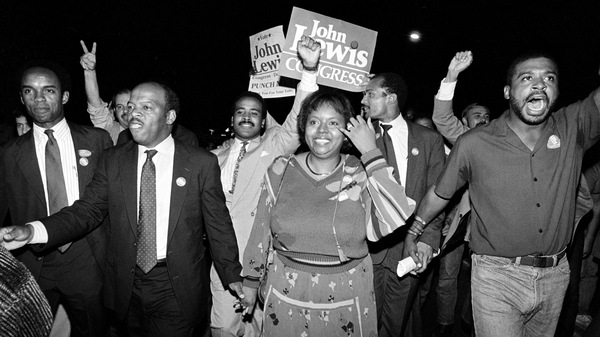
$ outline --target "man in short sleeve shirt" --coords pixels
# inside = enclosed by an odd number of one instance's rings
[[[551,113],[554,103],[558,96],[558,68],[553,59],[546,55],[537,53],[524,55],[514,60],[507,73],[507,84],[504,88],[504,97],[510,101],[509,109],[488,125],[471,130],[457,140],[443,173],[421,202],[417,215],[420,225],[426,224],[442,209],[457,190],[468,183],[472,205],[471,228],[471,247],[473,251],[472,290],[475,327],[477,336],[520,336],[525,333],[531,336],[553,336],[569,279],[569,266],[564,253],[573,233],[577,190],[584,152],[594,144],[600,135],[600,91],[596,90],[583,100]]]

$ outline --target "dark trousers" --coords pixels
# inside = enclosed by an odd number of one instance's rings
[[[102,284],[103,276],[89,248],[88,242],[84,239],[73,243],[69,249],[63,254],[55,250],[44,256],[44,260],[38,282],[48,301],[54,315],[60,303],[63,304],[68,315],[71,326],[71,337],[88,336],[106,336],[107,329],[106,314],[102,299]]]
[[[159,337],[166,336],[193,336],[197,333],[198,328],[186,319],[177,300],[173,291],[166,266],[155,266],[148,274],[144,274],[140,268],[136,267],[132,297],[126,319],[127,329],[130,337],[139,336]]]
[[[376,298],[378,325],[378,332],[380,337],[395,336],[393,337],[404,336],[407,324],[409,318],[418,293],[418,289],[419,279],[409,274],[401,278],[397,276],[396,272],[384,267],[379,264],[374,264],[374,287]]]

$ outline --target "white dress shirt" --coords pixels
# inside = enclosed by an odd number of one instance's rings
[[[61,163],[68,200],[68,205],[72,205],[79,197],[79,185],[77,167],[77,162],[73,140],[66,119],[63,119],[50,129],[54,130],[53,135],[57,141],[60,151],[60,155]],[[46,202],[47,214],[50,215],[49,208],[45,161],[45,149],[48,138],[44,131],[47,130],[35,124],[33,126],[33,133],[37,160],[39,165],[40,175],[43,183]]]
[[[152,149],[156,150],[157,152],[152,159],[156,169],[156,238],[157,258],[161,259],[166,257],[169,220],[172,182],[173,178],[173,171],[175,146],[173,138],[170,134],[165,140]],[[147,158],[145,151],[150,149],[138,144],[137,185],[137,197],[138,219],[139,217],[139,208],[140,184],[142,168]]]
[[[406,186],[406,179],[408,155],[408,127],[406,122],[400,114],[398,117],[389,123],[380,123],[380,125],[391,125],[392,127],[389,131],[390,137],[391,137],[398,169],[398,173],[402,186]],[[383,138],[383,128],[381,128],[381,135]]]
[[[171,189],[173,176],[174,154],[175,147],[173,138],[169,135],[165,140],[152,149],[158,150],[152,160],[156,169],[156,235],[157,259],[166,258],[168,229],[169,222]],[[39,221],[34,221],[29,223],[34,229],[32,240],[28,243],[32,244],[45,243],[48,241],[48,234],[43,224]],[[138,218],[139,216],[139,203],[141,172],[143,165],[146,161],[147,155],[145,152],[148,148],[138,145],[137,184],[137,198]]]

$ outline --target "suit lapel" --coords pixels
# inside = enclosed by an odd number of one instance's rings
[[[168,233],[167,242],[167,247],[168,247],[172,238],[177,225],[188,189],[188,187],[191,182],[191,175],[193,164],[188,160],[189,156],[189,153],[183,145],[179,141],[175,140],[175,147],[171,193]]]
[[[33,130],[20,137],[17,143],[16,143],[18,147],[15,154],[15,157],[19,167],[28,183],[41,203],[46,207],[46,199],[41,175],[36,153],[34,136],[33,135]]]
[[[258,165],[261,155],[263,151],[263,147],[259,145],[258,147],[247,153],[241,162],[235,189],[232,200],[232,209],[244,194],[249,184],[252,179],[262,179],[262,177],[254,177],[255,172],[257,172],[256,167]],[[251,144],[247,145],[250,146]]]
[[[91,147],[88,145],[87,140],[81,129],[76,125],[69,123],[69,128],[73,142],[74,146],[75,156],[76,159],[80,158],[77,151],[81,150],[86,149],[90,151]],[[77,159],[77,171],[79,186],[80,196],[81,198],[83,192],[86,185],[91,179],[94,172],[90,167],[90,165],[82,166]],[[91,155],[97,156],[101,155],[100,153],[94,153]]]
[[[408,196],[414,195],[417,184],[415,182],[424,178],[419,176],[422,172],[418,169],[423,166],[419,162],[423,160],[425,154],[424,152],[421,135],[417,132],[416,133],[412,124],[407,121],[408,133],[408,139],[407,150],[408,154],[407,163],[406,192]]]
[[[136,143],[132,142],[124,146],[123,152],[119,155],[119,171],[122,175],[121,186],[125,204],[127,214],[132,232],[137,236],[137,165],[138,147]]]

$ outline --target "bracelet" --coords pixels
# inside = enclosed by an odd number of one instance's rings
[[[418,236],[422,235],[427,224],[424,220],[417,215],[414,215],[414,220],[407,232],[413,235]]]
[[[424,229],[427,225],[427,221],[426,223],[420,216],[416,215],[415,215],[414,219],[419,222],[422,226]]]
[[[314,72],[318,71],[319,67],[319,63],[317,61],[317,64],[313,67],[308,67],[303,64],[305,63],[302,63],[303,69],[310,72]]]

